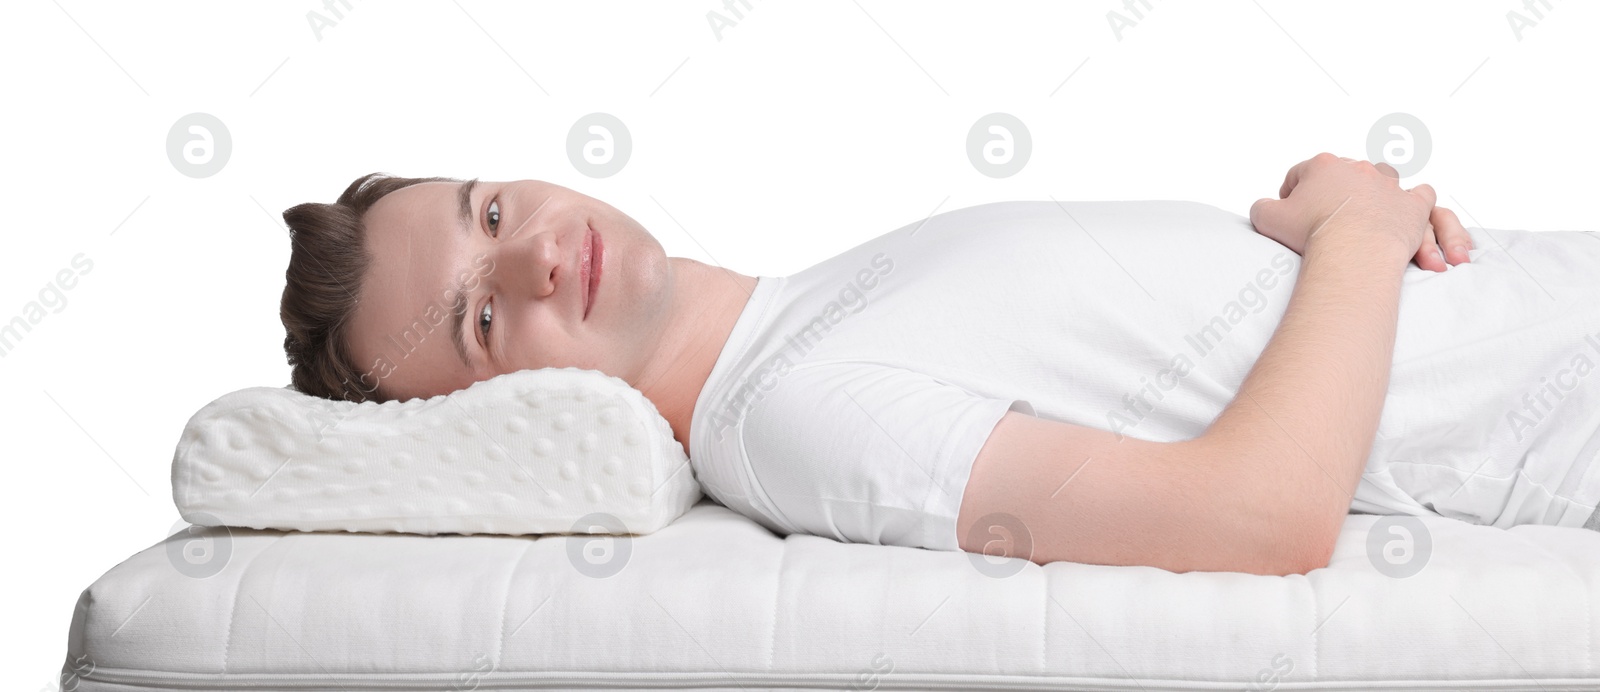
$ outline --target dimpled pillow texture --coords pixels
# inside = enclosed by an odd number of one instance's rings
[[[173,496],[182,518],[193,524],[287,530],[435,534],[645,534],[675,521],[702,496],[683,449],[653,403],[624,381],[597,371],[574,368],[543,368],[500,375],[447,395],[401,401],[355,403],[310,396],[289,388],[257,387],[230,393],[205,406],[189,420],[177,446],[172,469]]]

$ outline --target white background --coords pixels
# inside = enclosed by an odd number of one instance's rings
[[[608,202],[640,221],[674,254],[761,275],[786,275],[927,214],[1000,199],[1193,199],[1245,214],[1255,198],[1274,194],[1288,166],[1323,150],[1365,159],[1367,131],[1380,116],[1400,110],[1422,119],[1434,139],[1430,161],[1404,185],[1430,182],[1471,227],[1594,230],[1596,5],[1556,0],[1541,20],[1514,1],[1296,3],[1283,0],[1154,1],[1141,19],[1119,1],[995,3],[753,0],[717,38],[706,17],[722,0],[635,3],[359,2],[337,18],[316,0],[269,3],[167,3],[163,9],[89,0],[27,0],[9,5],[0,29],[7,136],[0,173],[7,221],[0,259],[0,322],[16,317],[79,252],[94,266],[0,361],[1,487],[7,539],[0,632],[0,677],[8,689],[54,689],[77,594],[120,561],[170,535],[179,520],[169,492],[171,453],[189,415],[233,389],[288,383],[278,308],[289,247],[279,214],[299,201],[332,201],[353,178],[369,172],[554,181]],[[578,117],[598,110],[620,117],[633,137],[633,156],[618,175],[598,180],[579,174],[565,154],[567,131]],[[1000,111],[1020,117],[1032,133],[1032,157],[1020,174],[997,180],[978,173],[965,154],[966,133],[980,115]],[[181,175],[166,157],[166,134],[180,116],[199,111],[221,118],[232,138],[232,157],[217,175],[199,180]],[[306,18],[315,9],[336,22],[317,38]],[[1517,37],[1506,15],[1516,9],[1536,23]],[[1131,20],[1119,39],[1106,18],[1114,10]]]

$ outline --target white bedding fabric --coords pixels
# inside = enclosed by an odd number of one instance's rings
[[[650,533],[676,519],[702,496],[684,451],[651,401],[621,379],[593,370],[570,367],[518,371],[498,376],[446,395],[402,401],[356,403],[318,398],[286,388],[255,387],[223,395],[190,417],[176,450],[172,469],[173,497],[182,517],[193,524],[282,529],[433,534]]]
[[[988,576],[965,553],[849,544],[798,534],[782,538],[721,506],[703,500],[677,521],[651,535],[634,538],[380,535],[203,529],[210,553],[184,531],[118,564],[83,593],[72,621],[65,682],[84,692],[166,689],[494,689],[675,687],[682,689],[967,689],[1214,690],[1387,689],[1600,690],[1600,532],[1536,525],[1499,529],[1435,516],[1419,517],[1433,544],[1426,566],[1407,579],[1384,576],[1368,556],[1369,531],[1382,516],[1350,515],[1331,565],[1304,576],[1266,577],[1232,573],[1176,574],[1153,568],[989,561],[1011,576]],[[175,554],[218,555],[228,555],[214,575],[195,579],[174,567]],[[594,576],[596,563],[617,567],[609,577]]]
[[[804,533],[857,542],[957,550],[957,517],[972,462],[1007,409],[1152,440],[1187,440],[1202,434],[1233,399],[1286,313],[1302,262],[1298,254],[1254,231],[1247,217],[1203,203],[1165,200],[1069,202],[999,201],[943,212],[876,237],[789,277],[761,277],[696,403],[690,434],[694,469],[707,495],[780,533]],[[1502,527],[1526,523],[1583,527],[1600,498],[1600,232],[1500,230],[1473,227],[1471,261],[1440,273],[1410,265],[1405,272],[1387,398],[1353,508],[1371,513],[1443,516]],[[1071,468],[1039,481],[1043,495],[1061,487]],[[1324,463],[1302,457],[1285,463]]]

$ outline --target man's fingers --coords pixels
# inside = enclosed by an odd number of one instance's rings
[[[1472,247],[1472,238],[1451,209],[1435,206],[1430,213],[1430,230],[1425,236],[1421,247],[1413,258],[1419,267],[1436,272],[1446,271],[1447,266],[1455,266],[1470,260],[1468,252]]]
[[[1435,229],[1431,229],[1425,235],[1421,246],[1413,258],[1418,266],[1428,271],[1442,272],[1447,270],[1447,265],[1440,253],[1440,248],[1435,239]]]
[[[1250,221],[1257,231],[1266,235],[1268,230],[1288,227],[1285,223],[1286,204],[1282,201],[1269,198],[1261,198],[1252,205],[1249,214]]]
[[[1287,173],[1284,181],[1280,188],[1279,195],[1280,199],[1288,197],[1298,184],[1306,169],[1321,157],[1334,158],[1332,154],[1324,152],[1310,159],[1295,164]]]
[[[1437,243],[1444,251],[1449,264],[1456,265],[1469,260],[1469,252],[1473,245],[1471,237],[1452,210],[1437,206],[1431,211],[1430,220],[1434,229]]]
[[[1430,185],[1426,184],[1419,184],[1408,191],[1415,194],[1425,199],[1431,209],[1436,203],[1436,193]]]
[[[1400,177],[1396,169],[1386,162],[1378,162],[1373,166],[1378,170],[1388,176],[1397,180]]]

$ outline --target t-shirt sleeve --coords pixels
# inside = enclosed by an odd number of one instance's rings
[[[805,365],[783,375],[750,410],[740,432],[761,508],[772,522],[790,533],[804,533],[849,542],[960,551],[955,523],[974,459],[1007,409],[1033,414],[1032,406],[1024,400],[984,396],[924,374],[875,363],[846,362]]]

